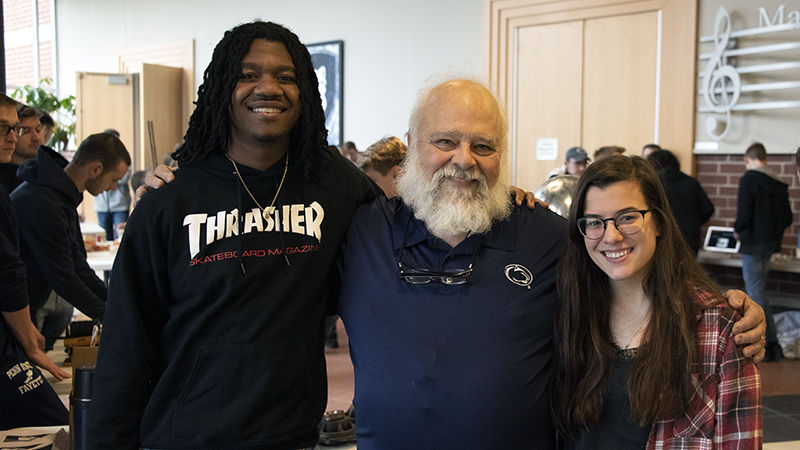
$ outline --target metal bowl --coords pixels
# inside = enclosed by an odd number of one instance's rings
[[[534,191],[535,197],[549,204],[549,209],[566,218],[568,216],[572,201],[572,197],[578,183],[579,178],[572,175],[559,175],[548,179]]]

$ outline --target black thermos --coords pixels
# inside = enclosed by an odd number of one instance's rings
[[[89,450],[88,441],[88,415],[92,397],[95,366],[80,367],[75,369],[73,375],[73,390],[70,396],[70,404],[72,416],[72,426],[71,430],[73,446],[73,450]]]

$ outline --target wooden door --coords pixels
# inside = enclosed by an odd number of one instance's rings
[[[133,154],[137,141],[136,132],[136,117],[138,98],[138,74],[120,74],[79,72],[77,76],[76,105],[76,134],[78,143],[90,135],[101,132],[110,128],[116,129],[120,134],[120,138],[128,150]]]
[[[515,184],[529,190],[535,189],[552,169],[562,164],[568,148],[578,145],[584,147],[590,155],[602,145],[619,145],[627,148],[628,154],[638,154],[644,144],[655,142],[673,150],[687,172],[691,171],[694,136],[696,61],[695,57],[697,0],[574,0],[569,2],[548,0],[490,0],[490,83],[508,108],[512,148],[510,162]],[[540,159],[535,146],[540,139],[558,139],[558,152],[555,160]]]
[[[179,68],[144,63],[141,68],[140,80],[141,84],[140,133],[141,151],[137,152],[134,163],[136,170],[150,169],[154,167],[148,131],[148,122],[152,122],[154,135],[156,163],[161,163],[165,156],[173,152],[177,143],[181,142],[183,137],[184,121],[182,96],[183,86],[183,70]]]
[[[582,94],[582,23],[577,21],[523,28],[519,33],[519,51],[516,108],[510,119],[513,125],[512,158],[516,185],[532,191],[544,180],[546,174],[558,164],[567,149],[581,142]],[[537,143],[538,139],[557,139],[559,146],[559,160],[537,161]]]
[[[88,136],[112,128],[120,132],[120,139],[132,157],[136,154],[138,146],[137,114],[138,108],[138,74],[118,74],[79,72],[76,78],[77,82],[76,99],[76,139],[79,143]],[[93,209],[93,196],[85,191],[83,201],[78,209],[81,216],[90,221],[96,222],[96,216]]]

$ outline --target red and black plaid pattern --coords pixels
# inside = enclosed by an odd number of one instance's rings
[[[744,357],[734,341],[732,333],[733,324],[741,316],[725,304],[709,307],[698,314],[697,332],[699,351],[699,360],[692,371],[694,391],[686,411],[678,418],[654,423],[649,438],[647,449],[760,449],[762,445],[761,384],[759,371],[751,359]],[[697,303],[702,304],[706,296],[701,296]]]

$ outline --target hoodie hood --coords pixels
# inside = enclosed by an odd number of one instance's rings
[[[748,170],[757,173],[762,174],[767,177],[769,177],[769,181],[761,185],[761,188],[766,189],[770,195],[780,195],[788,190],[788,184],[782,181],[779,177],[776,172],[768,167],[764,166]]]
[[[50,148],[45,146],[40,146],[37,150],[37,158],[26,161],[20,166],[17,172],[17,176],[22,181],[51,188],[64,195],[73,204],[77,207],[81,202],[84,197],[70,177],[62,170],[67,166],[68,162],[65,158]]]
[[[673,180],[681,178],[682,174],[678,168],[674,167],[665,167],[658,169],[658,175],[662,178],[668,180]]]
[[[753,170],[753,171],[762,173],[779,182],[782,184],[786,185],[787,184],[783,182],[775,171],[767,166],[761,166],[763,167],[758,167],[748,170]]]

